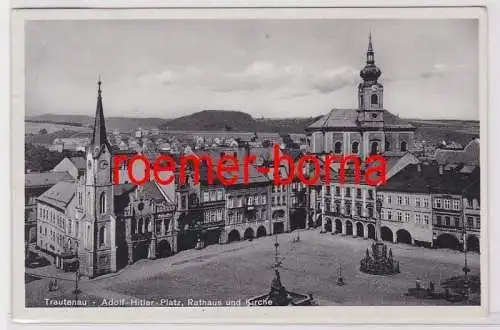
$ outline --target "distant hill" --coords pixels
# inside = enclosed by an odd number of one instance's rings
[[[167,121],[161,118],[151,118],[113,117],[106,117],[106,121],[107,129],[111,131],[118,128],[121,131],[128,131],[139,127],[144,128],[149,128],[158,127]],[[39,123],[42,122],[58,124],[63,123],[67,124],[80,125],[86,127],[91,127],[94,123],[94,117],[79,115],[69,115],[47,114],[42,115],[27,117],[26,122],[35,122]]]
[[[200,112],[170,120],[159,128],[166,130],[210,131],[224,131],[247,132],[252,132],[256,131],[261,132],[292,133],[303,133],[305,128],[318,118],[301,118],[279,119],[255,119],[250,115],[246,113],[237,111],[209,110],[205,110]]]
[[[267,118],[255,119],[249,114],[239,111],[206,110],[173,119],[149,118],[106,117],[107,130],[111,131],[117,128],[122,132],[129,131],[139,127],[146,128],[157,127],[163,130],[200,131],[223,131],[246,132],[303,133],[305,128],[321,117],[271,119]],[[436,120],[406,119],[417,127],[416,140],[438,143],[444,140],[448,141],[452,140],[464,145],[473,138],[479,136],[479,121],[463,120]],[[81,131],[78,126],[84,128],[93,127],[93,117],[78,115],[64,115],[47,114],[38,116],[27,117],[25,121],[31,121],[32,125],[39,124],[36,128],[41,127],[39,123],[44,122],[69,130]],[[61,123],[70,124],[75,126],[65,126]]]

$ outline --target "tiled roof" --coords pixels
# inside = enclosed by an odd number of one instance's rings
[[[57,207],[63,209],[65,209],[68,204],[74,196],[76,192],[76,183],[62,181],[57,183],[52,187],[41,195],[38,200],[43,202]]]
[[[473,139],[463,150],[457,150],[437,149],[434,157],[438,164],[458,164],[479,165],[480,157],[480,145],[478,139]]]
[[[237,176],[237,181],[233,184],[244,184],[244,173],[245,169],[244,162],[245,151],[243,150],[233,151],[228,151],[224,153],[232,157],[236,152],[236,156],[238,160],[239,169],[237,173],[230,173],[226,172],[224,177],[227,179],[231,179],[232,177]],[[248,184],[257,183],[261,183],[270,182],[266,175],[259,172],[256,167],[249,163],[248,170]],[[212,162],[212,167],[214,182],[218,181],[217,180],[217,165],[221,156],[221,151],[213,150],[203,153],[198,154],[199,157],[206,155],[210,157]],[[201,180],[206,180],[208,176],[205,166],[205,170],[201,172],[200,176]]]
[[[54,172],[33,172],[25,174],[25,188],[32,188],[44,186],[51,186],[61,181],[70,181],[74,180],[72,176],[67,172],[65,171],[58,171]]]
[[[405,168],[388,180],[386,184],[379,187],[379,191],[392,191],[430,193],[459,194],[466,193],[473,182],[479,181],[479,167],[469,173],[460,173],[460,168],[451,169],[447,171],[443,169],[443,174],[439,174],[439,165],[423,165],[425,164],[416,165],[412,164]]]
[[[330,128],[357,128],[358,126],[357,120],[358,116],[357,109],[333,109],[327,114],[312,124],[306,129],[310,130],[314,130]],[[416,129],[413,125],[386,110],[383,110],[384,127],[389,128],[397,128]]]
[[[86,161],[84,157],[70,157],[69,159],[75,166],[77,168],[80,170],[84,170],[86,167]]]

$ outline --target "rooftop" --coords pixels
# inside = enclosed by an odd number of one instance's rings
[[[57,171],[53,172],[31,172],[25,174],[25,188],[34,188],[38,187],[51,186],[61,181],[72,181],[73,177],[69,173],[65,171]]]
[[[357,109],[332,109],[330,112],[309,126],[306,130],[316,130],[332,128],[357,128],[358,124],[357,120],[358,116]],[[386,110],[383,110],[384,127],[388,128],[411,129],[415,129],[415,127],[407,121],[396,116]]]
[[[73,182],[62,181],[57,183],[38,198],[38,200],[51,205],[57,207],[64,210],[74,196],[76,192],[76,184]]]

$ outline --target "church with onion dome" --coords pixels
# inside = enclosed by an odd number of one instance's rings
[[[358,154],[362,159],[372,154],[385,154],[393,156],[402,155],[411,150],[414,142],[414,133],[416,128],[411,124],[388,111],[384,107],[384,86],[378,81],[383,72],[375,65],[375,55],[370,34],[366,59],[366,64],[360,72],[361,81],[358,86],[358,108],[344,109],[335,108],[307,128],[309,147],[311,152],[315,154]]]

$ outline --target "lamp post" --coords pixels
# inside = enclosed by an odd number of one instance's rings
[[[380,242],[381,238],[381,218],[382,200],[379,198],[377,198],[375,203],[376,205],[376,213],[377,211],[376,218],[376,230],[375,234],[376,236],[375,238],[376,242]]]
[[[77,240],[76,243],[76,248],[77,264],[77,268],[75,274],[75,288],[73,292],[75,295],[75,300],[78,300],[78,295],[81,291],[79,289],[79,279],[80,275],[79,268],[80,264],[79,259],[79,253],[78,255],[79,248],[79,244]]]
[[[468,300],[470,294],[469,289],[470,291],[469,284],[469,275],[470,269],[468,266],[467,251],[468,253],[467,240],[467,231],[466,222],[465,211],[464,198],[462,198],[462,204],[463,234],[462,232],[463,238],[464,262],[463,273],[464,271],[464,293],[466,300]]]

